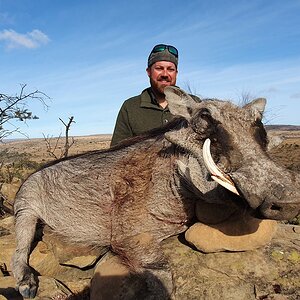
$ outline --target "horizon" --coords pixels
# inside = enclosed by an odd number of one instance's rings
[[[241,0],[221,1],[197,0],[186,2],[176,0],[164,7],[156,0],[151,2],[134,0],[129,2],[118,0],[107,2],[83,1],[75,0],[71,3],[49,0],[39,2],[27,0],[0,1],[0,93],[14,95],[20,93],[20,84],[27,84],[25,92],[37,90],[41,91],[50,97],[48,111],[39,102],[28,101],[28,109],[40,118],[26,123],[12,122],[10,129],[18,128],[31,138],[43,138],[43,135],[58,136],[64,132],[64,128],[59,119],[66,121],[73,115],[75,122],[68,133],[72,136],[83,136],[103,134],[112,134],[118,111],[125,100],[142,92],[149,84],[146,72],[147,57],[155,44],[164,43],[174,45],[179,51],[179,71],[177,85],[204,98],[216,98],[230,100],[237,104],[241,102],[245,95],[251,98],[264,97],[267,101],[264,123],[268,125],[278,124],[300,126],[300,96],[300,18],[300,2],[291,0],[284,1]],[[20,134],[15,133],[8,138],[23,138]]]
[[[265,126],[267,131],[273,130],[284,131],[300,131],[300,125],[277,124],[271,124],[273,125],[263,125]],[[16,141],[23,141],[39,139],[46,139],[44,138],[46,137],[31,137],[33,138],[27,137],[20,137],[12,138],[8,137],[10,138],[5,138],[2,140],[2,144],[3,144]],[[112,133],[101,133],[99,134],[77,135],[69,135],[69,138],[93,137],[101,136],[102,137],[106,136],[111,137],[112,137]],[[48,139],[57,139],[59,138],[64,139],[65,135],[61,135],[60,137],[58,136],[47,136],[46,138]],[[271,129],[270,127],[276,127]]]

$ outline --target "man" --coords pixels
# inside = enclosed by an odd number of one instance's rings
[[[159,44],[153,48],[148,58],[148,66],[146,70],[150,80],[150,87],[142,91],[140,95],[130,98],[124,102],[119,112],[115,126],[111,144],[112,146],[127,138],[132,137],[161,126],[171,120],[173,117],[168,108],[168,104],[164,94],[164,88],[167,86],[174,86],[176,82],[178,70],[177,71],[178,59],[178,50],[173,46],[169,45]]]

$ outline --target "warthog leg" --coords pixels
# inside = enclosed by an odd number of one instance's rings
[[[35,216],[31,210],[24,210],[19,212],[16,216],[16,238],[17,244],[15,253],[12,259],[12,265],[13,273],[16,279],[17,283],[16,289],[18,289],[21,295],[25,298],[34,298],[36,294],[37,288],[37,284],[32,270],[28,264],[30,252],[31,252],[31,246],[34,239],[37,221],[37,217]]]

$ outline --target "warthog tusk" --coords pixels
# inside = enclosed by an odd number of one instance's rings
[[[237,190],[233,183],[227,181],[223,181],[227,178],[224,177],[220,178],[213,175],[211,175],[211,178],[218,183],[230,191],[238,195],[240,195]]]
[[[210,145],[211,143],[210,139],[206,139],[203,145],[203,156],[204,162],[206,167],[210,173],[212,179],[227,189],[236,194],[239,195],[239,194],[235,186],[233,181],[222,171],[221,171],[215,163],[211,155],[210,149]]]

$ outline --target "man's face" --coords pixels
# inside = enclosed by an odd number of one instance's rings
[[[164,88],[167,86],[173,86],[176,84],[177,74],[177,69],[174,63],[166,61],[160,61],[155,63],[146,70],[148,75],[150,79],[150,83],[154,93],[163,94]]]

